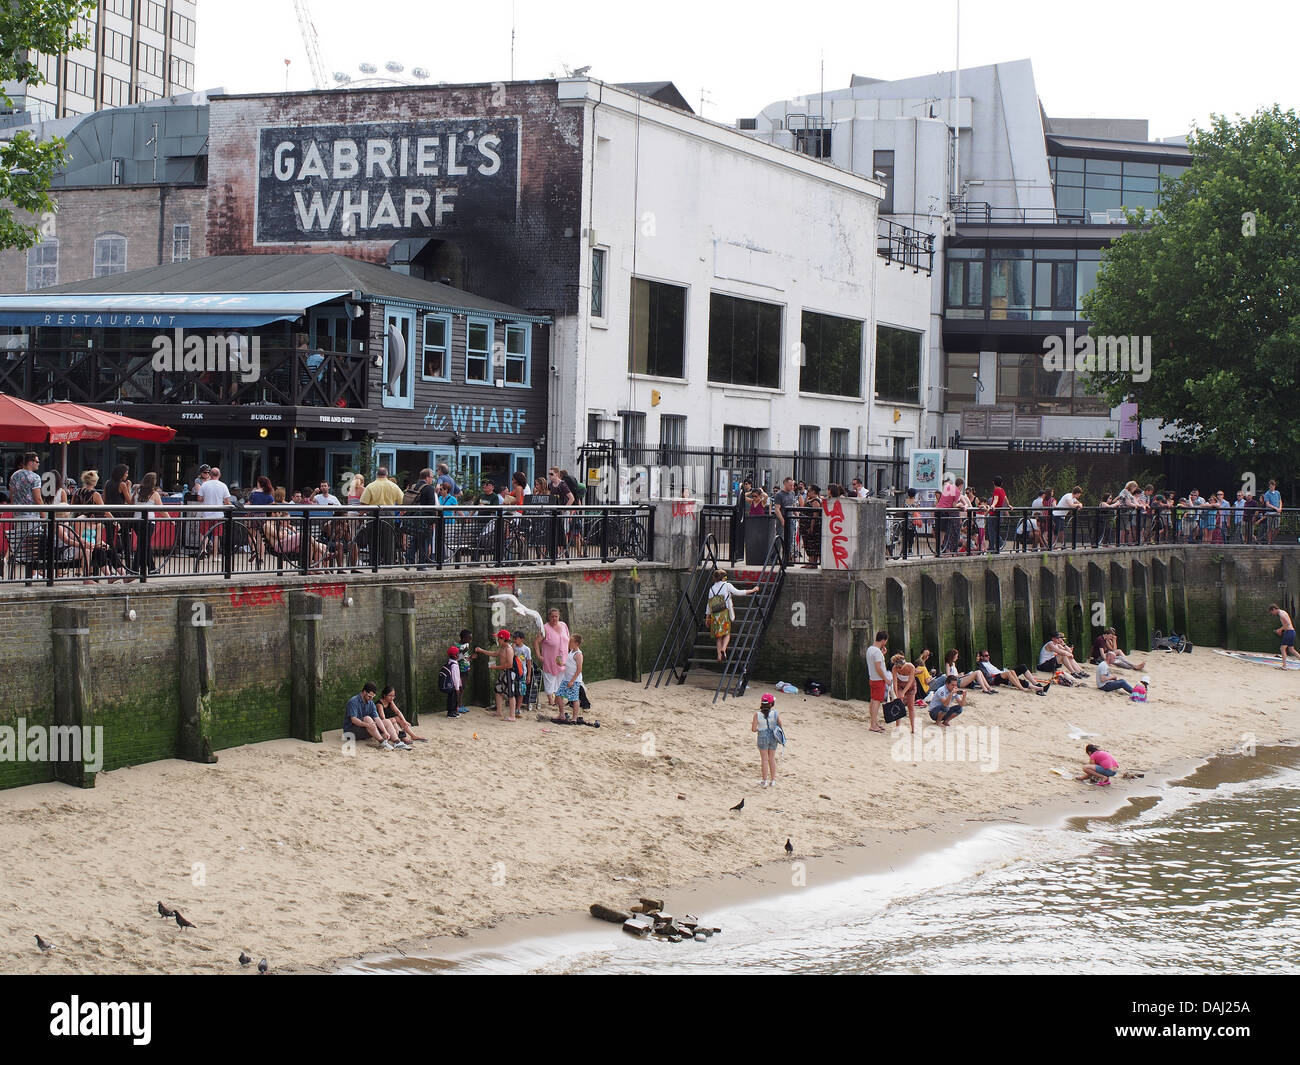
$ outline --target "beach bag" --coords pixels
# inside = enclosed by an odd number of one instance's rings
[[[452,679],[451,663],[446,663],[440,670],[438,677],[438,683],[439,691],[446,693],[454,692],[454,685]]]
[[[882,711],[886,723],[893,723],[900,720],[905,717],[907,712],[905,703],[900,699],[893,699],[883,704]]]
[[[823,685],[818,681],[810,679],[807,680],[804,688],[805,694],[812,696],[819,696],[823,695],[825,690]]]
[[[782,747],[786,746],[786,738],[783,727],[778,723],[773,730],[773,737]]]
[[[1076,686],[1076,681],[1062,670],[1058,669],[1053,676],[1053,680],[1059,685],[1069,687]]]
[[[584,685],[579,685],[579,705],[582,710],[590,710],[592,705],[589,699]]]

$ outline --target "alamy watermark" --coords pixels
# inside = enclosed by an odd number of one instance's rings
[[[1074,328],[1066,328],[1064,336],[1053,335],[1044,339],[1043,369],[1053,372],[1105,372],[1130,374],[1134,382],[1141,383],[1151,380],[1152,340],[1151,336],[1103,336],[1095,338],[1088,334],[1076,338]]]
[[[25,718],[19,717],[16,726],[0,725],[0,762],[81,762],[89,772],[99,772],[103,764],[103,726],[45,725],[28,725]]]
[[[155,371],[163,373],[236,373],[245,384],[260,378],[260,336],[247,337],[240,333],[199,335],[195,334],[185,335],[184,329],[176,328],[172,333],[155,335],[152,342],[152,366]]]
[[[995,772],[999,767],[999,726],[953,725],[946,727],[922,727],[913,732],[900,728],[891,746],[891,758],[897,762],[966,762],[978,764],[980,772]]]

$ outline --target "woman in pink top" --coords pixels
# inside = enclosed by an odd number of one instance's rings
[[[542,668],[543,689],[548,699],[548,705],[559,708],[557,694],[565,669],[565,657],[569,650],[570,634],[566,624],[560,620],[559,609],[552,608],[548,613],[547,622],[534,642],[535,655]]]
[[[1118,764],[1111,754],[1100,749],[1096,745],[1088,744],[1085,751],[1089,756],[1089,761],[1083,769],[1083,776],[1075,779],[1090,782],[1098,786],[1109,786],[1111,778],[1115,776],[1118,769]]]

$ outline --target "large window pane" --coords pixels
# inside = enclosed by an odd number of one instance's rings
[[[994,319],[1028,320],[1031,305],[1032,263],[1021,259],[995,258],[992,264],[990,280],[990,317]],[[994,254],[1002,254],[1000,250]]]
[[[776,388],[780,386],[781,316],[780,306],[713,293],[711,297],[710,310],[708,377],[713,382]]]
[[[861,367],[862,323],[854,320],[804,311],[802,317],[801,339],[803,346],[803,364],[800,370],[799,387],[801,391],[855,397],[861,396]]]
[[[681,378],[685,376],[684,366],[685,308],[686,288],[638,279],[632,279],[632,314],[629,368],[632,373]]]
[[[919,403],[919,391],[922,333],[879,324],[877,331],[875,392],[880,401]]]
[[[974,404],[976,392],[976,383],[972,375],[979,370],[979,353],[948,353],[946,357],[944,402],[946,411],[960,411]]]

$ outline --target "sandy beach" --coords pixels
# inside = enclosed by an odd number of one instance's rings
[[[766,685],[753,683],[746,699],[711,705],[711,692],[690,686],[646,690],[630,683],[604,682],[590,688],[600,729],[558,726],[527,719],[509,725],[478,709],[456,721],[429,713],[416,730],[430,739],[409,752],[381,752],[362,745],[348,758],[335,731],[320,746],[287,740],[222,751],[215,766],[169,761],[101,774],[90,792],[51,784],[0,792],[0,972],[239,972],[238,952],[269,958],[274,971],[332,971],[340,959],[471,933],[521,916],[582,913],[596,899],[617,905],[703,877],[732,873],[768,880],[789,836],[802,858],[854,846],[883,832],[931,834],[1017,806],[1026,810],[1093,801],[1100,791],[1052,772],[1082,764],[1084,740],[1069,737],[1070,725],[1095,733],[1124,769],[1141,772],[1223,751],[1300,736],[1300,675],[1197,650],[1193,655],[1149,655],[1150,701],[1141,705],[1086,685],[1040,698],[999,688],[996,696],[974,695],[960,725],[981,727],[962,759],[939,760],[928,722],[917,745],[867,731],[867,704],[793,695],[776,697],[791,742],[780,758],[777,788],[763,790],[750,718]],[[155,914],[158,900],[179,908],[198,927],[184,931]],[[1145,781],[1115,779],[1110,798],[1138,792]],[[48,956],[36,952],[34,932],[57,944]]]

